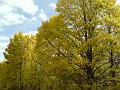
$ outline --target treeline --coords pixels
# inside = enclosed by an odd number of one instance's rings
[[[4,53],[5,58],[4,62],[0,63],[0,90],[119,90],[120,86],[120,6],[116,4],[116,0],[59,0],[56,10],[58,13],[58,15],[52,17],[47,21],[42,23],[42,25],[38,29],[38,33],[35,35],[24,35],[23,33],[19,33],[15,34],[13,38],[10,39],[10,42]]]

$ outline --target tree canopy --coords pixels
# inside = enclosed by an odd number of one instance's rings
[[[119,90],[120,86],[120,39],[119,41],[120,35],[120,6],[116,4],[116,0],[58,0],[56,11],[58,12],[58,15],[51,17],[48,21],[42,22],[42,25],[38,29],[38,33],[35,35],[25,35],[24,33],[20,32],[14,35],[14,37],[10,39],[10,42],[7,47],[4,53],[5,58],[4,62],[0,63],[0,90],[103,90]]]

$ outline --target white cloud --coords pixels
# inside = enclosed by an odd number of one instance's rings
[[[7,21],[9,23],[7,25],[20,24],[24,23],[22,22],[29,20],[23,15],[22,15],[15,13],[12,12],[8,14],[4,16],[3,15],[3,20]]]
[[[29,20],[33,21],[37,20],[37,17],[33,17]]]
[[[5,49],[7,46],[9,42],[0,42],[0,49]]]
[[[6,50],[3,49],[0,49],[0,54],[4,54],[2,53]]]
[[[37,31],[29,31],[31,32],[23,33],[26,35],[36,35]]]
[[[6,26],[11,24],[6,20],[2,18],[0,18],[0,26]]]
[[[54,3],[50,3],[49,6],[51,9],[55,10],[56,8],[56,4]]]
[[[1,0],[0,3],[0,7],[1,5],[0,10],[0,27],[5,26],[13,25],[18,24],[22,24],[26,21],[33,21],[37,20],[37,17],[35,17],[38,11],[39,10],[37,4],[36,6],[33,0]],[[14,12],[17,8],[18,10],[18,8],[27,13],[31,15],[35,15],[30,19],[29,19],[22,14]]]
[[[116,3],[116,4],[120,4],[120,0],[117,0]]]
[[[0,50],[0,63],[5,61],[5,60],[3,52],[5,52],[5,50]]]
[[[6,49],[9,42],[0,42],[0,61],[3,61],[4,57],[3,52],[5,52],[5,48]]]
[[[4,29],[0,28],[0,32],[5,31]]]
[[[5,49],[1,49],[0,47],[0,59],[1,59],[1,55],[3,57],[2,53],[3,54],[4,51],[5,53]],[[0,60],[0,61],[1,61],[1,60]]]
[[[43,21],[46,21],[48,18],[44,10],[42,9],[41,8],[39,15],[38,13],[38,17]]]
[[[0,19],[0,26],[6,26],[18,24],[22,24],[24,22],[28,20],[27,17],[26,17],[23,15],[18,14],[16,13],[10,12],[10,13],[5,15],[1,18]]]
[[[3,62],[4,58],[3,52],[5,52],[5,48],[1,48],[0,46],[0,62]]]
[[[38,12],[38,9],[39,11],[37,4],[36,6],[33,0],[4,0],[4,2],[8,4],[8,5],[13,7],[22,9],[23,11],[29,14],[34,15]]]
[[[2,27],[2,26],[8,26],[8,25],[21,24],[25,21],[28,20],[25,16],[18,13],[13,12],[14,11],[14,8],[11,6],[7,4],[5,2],[0,2],[1,7],[0,7],[0,27]],[[12,1],[12,0],[11,0]],[[13,1],[14,1],[14,0]]]
[[[0,5],[1,6],[0,9],[0,16],[7,14],[13,10],[13,7],[10,6],[6,4],[2,3]]]
[[[0,36],[0,41],[9,41],[9,37],[4,36]]]

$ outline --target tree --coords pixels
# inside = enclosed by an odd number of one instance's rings
[[[119,9],[120,7],[116,5],[116,1],[114,0],[108,1],[110,0],[59,0],[58,4],[57,5],[57,10],[61,16],[62,15],[64,18],[64,23],[70,27],[71,27],[71,29],[77,32],[77,31],[79,32],[78,37],[78,38],[81,43],[81,51],[78,52],[81,53],[77,55],[80,55],[82,58],[84,62],[86,60],[87,62],[82,69],[84,70],[87,76],[87,80],[89,85],[93,85],[94,82],[103,81],[107,79],[101,78],[102,76],[106,77],[102,74],[109,75],[104,73],[107,72],[107,74],[110,69],[113,63],[112,58],[110,62],[108,59],[111,55],[112,57],[111,53],[108,55],[107,51],[111,51],[110,46],[108,46],[108,43],[112,42],[116,45],[118,45],[119,44],[115,42],[113,38],[115,38],[115,35],[110,35],[108,28],[109,26],[113,28],[110,29],[115,31],[119,30],[119,23],[118,25],[119,19],[118,19],[120,16],[118,15]],[[109,35],[106,33],[106,29],[108,31]],[[99,72],[95,71],[97,70],[101,71]],[[114,50],[116,50],[115,47]],[[116,51],[119,52],[119,50]],[[81,67],[81,65],[78,66]],[[103,37],[105,38],[100,38]],[[106,18],[107,16],[107,20]],[[112,32],[111,34],[113,34]],[[115,13],[116,12],[118,13]],[[116,20],[113,20],[114,19]],[[98,49],[99,48],[101,49]],[[110,64],[111,62],[111,65]]]
[[[22,90],[23,90],[23,68],[25,64],[26,61],[28,60],[29,56],[27,52],[29,49],[29,37],[24,35],[22,34],[24,33],[17,33],[12,39],[11,37],[10,44],[8,46],[8,48],[7,48],[5,53],[4,54],[5,58],[7,61],[9,67],[8,68],[9,72],[10,70],[9,77],[9,82],[7,82],[11,84],[11,87],[9,87],[13,90],[13,89],[15,90],[19,90],[17,89]]]
[[[5,61],[3,62],[1,62],[0,65],[0,88],[1,90],[6,89],[7,89],[7,85],[8,75],[7,73],[10,73],[6,70],[8,69],[7,64]]]
[[[119,45],[120,47],[119,43],[119,39],[118,41],[117,36],[120,34],[118,33],[120,29],[119,19],[120,21],[119,11],[120,13],[120,6],[116,5],[114,4],[116,3],[113,3],[113,7],[110,7],[107,14],[103,19],[102,25],[100,26],[102,26],[104,31],[107,32],[110,37],[110,40],[107,45],[108,45],[109,48],[108,53],[108,61],[109,61],[111,65],[110,66],[111,70],[110,71],[110,75],[109,79],[110,79],[111,83],[109,84],[116,85],[116,82],[120,80],[119,79],[115,79],[116,77],[118,78],[117,74],[118,72],[119,64],[120,60],[116,58],[119,58],[119,51],[120,53]],[[111,81],[110,77],[112,77],[112,79]]]
[[[1,85],[0,89],[17,90],[102,90],[100,89],[109,90],[118,90],[120,83],[120,39],[119,41],[120,35],[120,6],[116,4],[116,0],[58,0],[56,11],[58,12],[58,15],[51,17],[47,22],[42,22],[42,25],[38,28],[38,32],[35,36],[29,35],[24,35],[23,33],[19,33],[15,34],[13,38],[10,39],[10,42],[4,54],[6,61],[0,64],[0,72],[4,72],[0,76],[0,85]]]

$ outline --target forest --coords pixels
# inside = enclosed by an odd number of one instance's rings
[[[8,45],[4,53],[5,60],[0,63],[0,90],[120,90],[120,5],[116,5],[116,0],[59,0],[56,9],[57,15],[52,16],[49,20],[42,22],[42,26],[38,27],[38,31],[36,35],[26,35],[21,32],[16,33],[10,40]]]

